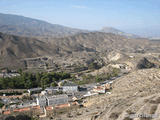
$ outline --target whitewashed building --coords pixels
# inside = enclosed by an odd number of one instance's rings
[[[58,95],[46,97],[47,103],[48,106],[52,105],[56,105],[68,103],[68,96],[65,94],[61,95]]]
[[[40,93],[42,90],[42,88],[30,88],[32,89],[28,89],[29,94],[36,93]]]
[[[62,91],[65,93],[73,93],[78,92],[78,86],[75,84],[71,82],[69,82],[65,83],[62,87]]]
[[[51,96],[44,96],[36,98],[37,105],[44,106],[57,105],[64,104],[68,103],[68,96],[65,94],[61,95],[57,95]]]

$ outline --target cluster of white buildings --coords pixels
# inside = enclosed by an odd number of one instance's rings
[[[0,77],[5,78],[9,78],[19,76],[21,75],[18,73],[0,73]]]
[[[71,95],[69,94],[73,95],[73,94],[78,92],[79,90],[77,85],[73,84],[67,84],[69,83],[62,85],[64,86],[53,87],[49,87],[44,90],[41,89],[43,88],[36,88],[28,89],[28,93],[31,95],[35,95],[36,94],[38,95],[36,99],[36,101],[37,105],[42,106],[46,106],[55,105],[64,104],[68,103],[69,99],[68,95]]]
[[[110,94],[112,93],[108,92],[111,88],[112,90],[112,85],[113,81],[111,81],[109,82],[100,84],[93,87],[94,88],[89,91],[84,95],[82,96],[87,97],[95,95],[108,93],[107,94],[109,93]]]

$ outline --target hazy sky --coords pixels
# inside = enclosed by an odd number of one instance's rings
[[[109,26],[121,29],[121,30],[136,31],[143,32],[140,30],[146,30],[150,29],[152,30],[156,29],[160,30],[160,0],[0,0],[0,11],[1,13],[5,13],[16,14],[34,18],[36,18],[47,21],[51,23],[64,25],[76,28],[87,29],[100,29],[104,26]]]

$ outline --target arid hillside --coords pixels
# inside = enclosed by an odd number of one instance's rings
[[[45,43],[41,41],[35,39],[29,38],[21,37],[0,33],[0,67],[20,67],[24,66],[24,63],[21,62],[22,59],[27,58],[31,58],[38,57],[44,55],[50,55],[54,53],[53,48],[51,50],[51,47]]]
[[[102,95],[91,97],[86,99],[86,101],[84,105],[87,107],[79,109],[71,115],[75,116],[72,118],[68,118],[64,115],[61,117],[65,117],[68,120],[150,120],[152,119],[148,118],[144,119],[135,117],[136,118],[129,118],[129,115],[137,114],[153,114],[157,115],[155,119],[152,120],[158,120],[160,119],[159,112],[160,114],[160,88],[159,90],[160,82],[160,70],[158,69],[146,69],[142,70],[139,70],[131,73],[123,77],[119,78],[114,81],[112,91],[111,89],[111,94]]]
[[[48,65],[43,67],[47,67],[51,68],[56,64],[63,67],[68,66],[87,65],[95,61],[101,61],[101,63],[108,63],[108,59],[103,59],[105,58],[114,51],[116,51],[123,54],[124,53],[138,53],[142,54],[147,53],[156,53],[160,52],[159,43],[152,42],[146,39],[134,39],[128,38],[110,33],[94,32],[91,33],[82,33],[72,36],[65,37],[59,38],[41,38],[40,41],[36,39],[33,38],[21,37],[11,35],[3,34],[1,32],[1,42],[0,46],[1,52],[1,62],[2,60],[0,67],[4,67],[3,64],[5,65],[7,61],[7,67],[11,67],[13,62],[17,63],[23,60],[22,64],[24,65],[21,66],[26,66],[24,63],[28,63],[28,58],[32,58],[34,62],[33,64],[28,64],[27,67],[36,67],[40,66],[41,62],[43,65],[43,61],[39,60],[40,59],[36,57],[44,57],[47,59],[44,64]],[[11,62],[10,60],[12,60],[12,64]],[[13,65],[16,66],[17,64]]]
[[[105,52],[109,51],[109,52],[116,49],[124,52],[138,52],[157,51],[159,50],[158,43],[152,42],[147,39],[137,38],[138,39],[127,38],[123,36],[110,33],[96,32],[91,32],[89,33],[81,33],[73,36],[60,38],[54,38],[42,39],[45,41],[51,42],[52,44],[56,44],[59,46],[63,46],[64,50],[65,48],[65,46],[69,48],[75,48],[73,49],[79,48],[75,45],[80,45],[88,48],[96,50],[98,52]]]

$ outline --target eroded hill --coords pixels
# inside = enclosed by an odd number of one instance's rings
[[[31,58],[38,57],[44,55],[50,55],[54,53],[53,49],[50,46],[43,42],[36,39],[21,37],[0,33],[0,67],[12,67],[16,68],[17,67],[21,67],[25,65],[25,63],[21,62],[22,59],[27,58]]]
[[[3,34],[1,32],[1,48],[0,46],[1,52],[1,63],[0,68],[4,67],[7,62],[7,67],[16,67],[17,64],[12,63],[20,63],[27,68],[34,68],[49,69],[53,70],[57,66],[61,69],[66,70],[73,71],[75,67],[88,67],[88,65],[94,62],[98,62],[98,64],[104,64],[102,65],[108,64],[112,61],[108,56],[110,53],[113,57],[112,53],[116,52],[116,54],[120,53],[122,55],[119,60],[123,61],[128,59],[132,52],[135,56],[143,56],[143,54],[156,53],[160,52],[159,44],[150,41],[146,39],[135,39],[127,38],[122,36],[109,33],[94,32],[90,33],[82,33],[72,36],[65,37],[59,38],[43,38],[42,37],[40,41],[34,38],[20,37],[11,35]],[[134,64],[134,60],[138,63],[137,59],[134,59],[132,61]]]

